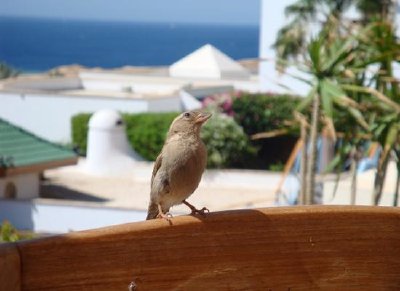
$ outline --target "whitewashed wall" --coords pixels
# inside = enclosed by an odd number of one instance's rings
[[[278,73],[275,68],[276,60],[276,55],[272,45],[274,44],[278,32],[281,27],[286,24],[287,17],[284,14],[285,7],[295,2],[295,0],[284,0],[278,1],[262,0],[261,5],[260,32],[260,41],[259,56],[261,60],[259,66],[259,76],[261,91],[284,92],[290,91],[288,92],[302,95],[306,95],[308,91],[308,87],[303,83],[287,75]],[[296,70],[290,70],[291,74],[297,75],[301,74]],[[290,88],[290,90],[286,90],[285,86]]]
[[[76,90],[82,88],[82,84],[80,79],[76,77],[54,77],[50,78],[26,79],[18,79],[12,82],[4,84],[7,89],[19,89],[48,91],[53,90]]]
[[[39,196],[39,173],[34,173],[32,174],[26,174],[13,176],[2,178],[0,178],[0,198],[5,198],[5,190],[7,183],[11,182],[15,184],[16,190],[16,199],[26,199],[35,198]]]
[[[164,77],[150,76],[130,75],[110,73],[83,72],[79,74],[84,90],[99,90],[119,92],[129,90],[135,93],[144,94],[170,94],[179,90],[184,85],[187,83],[186,81],[171,79]]]
[[[176,111],[180,110],[180,101],[179,96],[163,99],[155,99],[148,103],[146,99],[130,99],[126,98],[73,96],[45,94],[0,93],[0,117],[5,119],[32,132],[41,137],[52,141],[65,143],[71,141],[71,117],[76,114],[84,112],[88,112],[92,113],[102,109],[113,109],[122,112],[134,113],[152,111]]]
[[[146,211],[135,210],[131,209],[122,209],[102,207],[98,207],[79,205],[67,205],[57,201],[51,202],[33,201],[35,200],[24,201],[0,200],[0,222],[6,220],[11,222],[13,226],[20,230],[32,230],[36,232],[53,233],[65,233],[71,231],[75,231],[91,229],[119,224],[140,221],[144,220],[146,216]]]
[[[151,98],[147,99],[148,103],[148,111],[151,112],[163,112],[180,111],[182,107],[181,100],[181,96],[173,97],[172,96],[167,98],[166,97],[160,98]]]

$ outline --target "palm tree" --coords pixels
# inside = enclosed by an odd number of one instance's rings
[[[395,58],[382,60],[382,56],[389,51],[383,52],[382,47],[371,48],[359,53],[369,58],[366,62],[358,60],[358,71],[346,70],[355,76],[351,82],[345,81],[343,85],[339,84],[337,78],[341,73],[336,68],[343,68],[341,65],[354,66],[354,63],[343,64],[340,58],[332,63],[333,67],[326,66],[322,71],[318,67],[322,59],[335,58],[333,54],[320,55],[318,51],[322,46],[333,47],[338,44],[336,40],[355,32],[358,33],[360,26],[354,24],[358,22],[365,25],[379,17],[379,19],[389,19],[390,23],[394,23],[394,14],[395,0],[299,0],[285,9],[286,16],[291,17],[291,21],[279,31],[275,46],[278,58],[286,61],[278,62],[278,68],[282,69],[287,64],[286,60],[293,60],[298,61],[305,58],[311,68],[311,73],[315,76],[313,88],[306,102],[313,103],[313,109],[310,136],[311,146],[307,177],[307,190],[312,197],[314,197],[316,141],[321,114],[319,107],[323,107],[322,113],[326,118],[328,127],[334,128],[332,120],[332,105],[335,98],[341,94],[347,94],[356,99],[360,99],[364,95],[372,95],[387,104],[388,98],[385,97],[390,86],[391,96],[397,96],[397,84],[392,81],[388,84],[387,77],[393,78],[391,63]],[[387,165],[388,153],[393,148],[394,144],[389,136],[385,136],[386,149],[380,161],[377,173],[375,187],[375,202],[379,201]],[[365,72],[359,72],[366,69],[368,64],[380,62],[381,69],[388,74],[375,81],[377,85],[375,92],[364,87]],[[360,127],[368,130],[368,125],[362,115],[359,106],[354,100],[353,106],[346,109],[357,120]],[[343,18],[344,12],[354,5],[361,13],[361,19],[347,22]],[[313,30],[320,30],[324,27],[330,27],[330,32],[320,32],[319,36],[323,35],[323,43],[319,44],[315,38],[311,43],[307,42],[307,38]],[[359,140],[357,144],[353,142],[351,146],[353,154],[353,181],[355,186],[355,179],[359,144]],[[322,92],[327,84],[337,86],[330,95]],[[396,132],[393,128],[384,132],[392,135]],[[326,83],[329,72],[335,77]],[[371,58],[371,53],[374,49],[375,56]],[[352,142],[354,139],[348,139],[347,143]],[[347,98],[346,102],[350,102],[351,98]]]
[[[311,104],[312,109],[310,131],[309,137],[310,143],[310,147],[307,168],[307,177],[305,182],[307,195],[306,204],[310,204],[315,203],[315,184],[317,141],[320,130],[319,125],[322,118],[327,133],[332,139],[336,140],[336,133],[333,120],[334,116],[334,112],[338,109],[348,112],[352,119],[365,129],[369,127],[360,110],[359,104],[352,99],[348,97],[346,91],[341,87],[349,83],[354,83],[354,74],[348,74],[349,67],[353,62],[358,49],[358,43],[354,37],[350,37],[346,40],[342,38],[337,38],[331,42],[326,42],[326,34],[330,32],[328,27],[323,31],[314,39],[309,44],[305,63],[308,67],[307,73],[311,76],[311,81],[307,81],[311,87],[310,92],[298,108],[299,111],[306,111]]]
[[[335,30],[332,30],[328,36],[328,40],[332,39],[341,34],[343,25],[348,26],[357,21],[353,19],[344,19],[344,13],[354,6],[360,12],[361,16],[360,20],[364,25],[374,20],[375,16],[381,16],[383,19],[389,17],[394,22],[394,9],[396,6],[395,0],[299,0],[285,8],[285,15],[290,21],[279,30],[274,46],[276,51],[278,60],[277,64],[279,69],[283,69],[287,60],[297,60],[306,53],[309,37],[314,32],[318,32],[330,22],[334,22],[342,25],[337,25]]]
[[[396,37],[395,29],[392,23],[388,21],[382,20],[374,23],[370,25],[371,29],[360,39],[364,54],[367,63],[375,65],[376,69],[370,80],[367,80],[370,88],[358,88],[357,91],[364,94],[367,93],[364,97],[364,102],[367,109],[364,114],[370,115],[371,125],[372,140],[378,142],[382,147],[382,153],[379,160],[374,185],[374,203],[379,204],[381,196],[387,168],[391,152],[396,152],[399,143],[398,136],[400,132],[400,99],[398,86],[399,82],[395,79],[393,71],[393,63],[400,61],[400,44]],[[367,96],[371,93],[375,98],[370,100]],[[398,160],[398,167],[400,171],[400,163]],[[396,188],[395,193],[398,193]]]
[[[3,79],[17,76],[19,73],[19,72],[5,63],[0,62],[0,79]]]

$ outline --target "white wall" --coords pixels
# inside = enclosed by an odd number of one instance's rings
[[[133,93],[146,94],[169,94],[178,90],[186,83],[185,81],[169,79],[164,76],[159,77],[157,76],[146,76],[108,73],[104,73],[82,72],[80,75],[81,81],[85,90],[99,90],[119,92],[127,90],[131,90]]]
[[[24,79],[18,79],[12,82],[4,84],[6,89],[20,89],[48,91],[55,90],[74,90],[82,88],[82,84],[80,79],[76,77],[52,77],[54,78],[34,79],[30,80]]]
[[[151,112],[163,112],[180,111],[182,107],[180,95],[179,97],[177,92],[177,96],[173,96],[166,98],[167,97],[159,98],[149,98],[148,101],[148,111]]]
[[[137,99],[97,97],[85,97],[58,95],[32,94],[0,93],[0,117],[5,119],[32,132],[41,137],[56,142],[69,142],[71,139],[71,117],[76,114],[84,112],[88,112],[92,113],[98,110],[105,109],[113,109],[118,111],[131,113],[148,111],[148,105],[145,99]]]
[[[146,211],[130,209],[122,209],[101,207],[97,207],[70,205],[66,205],[61,202],[47,203],[39,201],[24,201],[0,200],[0,222],[7,220],[11,222],[13,226],[20,230],[32,230],[36,232],[53,233],[63,233],[71,231],[85,230],[125,223],[140,221],[144,220],[146,216]]]
[[[5,189],[8,182],[14,183],[16,190],[16,199],[26,199],[35,198],[39,196],[39,173],[34,173],[32,174],[28,174],[18,175],[2,178],[0,178],[0,199],[5,197]]]
[[[151,82],[138,82],[126,80],[113,80],[91,79],[83,79],[83,85],[86,90],[99,90],[117,92],[125,92],[129,90],[130,92],[142,94],[166,94],[173,92],[177,90],[181,87],[180,84],[166,84]]]
[[[281,27],[285,25],[287,19],[284,14],[285,7],[295,2],[295,0],[284,0],[278,1],[262,0],[261,5],[260,32],[260,41],[259,56],[261,60],[259,66],[260,87],[262,91],[283,92],[289,91],[282,86],[286,86],[290,88],[289,92],[292,93],[302,95],[306,95],[308,91],[308,87],[303,83],[287,75],[280,75],[275,69],[276,55],[274,50],[272,47],[276,39],[277,33]],[[290,70],[290,74],[299,75],[298,70]]]

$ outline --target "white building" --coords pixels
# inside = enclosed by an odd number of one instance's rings
[[[64,148],[42,139],[27,131],[0,118],[0,199],[4,198],[9,199],[22,199],[35,198],[39,196],[39,187],[40,175],[44,170],[56,167],[76,164],[77,160],[77,155],[70,150]]]
[[[304,83],[290,76],[295,75],[302,76],[300,72],[292,68],[288,69],[288,74],[281,74],[276,69],[276,54],[273,48],[279,29],[285,25],[287,20],[284,11],[287,6],[294,3],[294,0],[287,0],[275,1],[261,0],[260,34],[260,42],[259,55],[260,59],[259,66],[259,71],[260,91],[279,92],[285,92],[294,93],[300,95],[306,95],[309,89]]]
[[[206,45],[189,56],[185,57],[168,68],[162,69],[156,68],[147,72],[129,73],[121,71],[84,71],[75,77],[54,77],[42,75],[36,76],[24,76],[14,79],[8,79],[0,83],[0,117],[4,118],[35,133],[39,136],[55,142],[67,143],[71,141],[71,119],[74,115],[87,112],[92,113],[106,108],[125,113],[156,112],[167,112],[198,108],[202,105],[197,99],[210,95],[235,90],[255,92],[259,90],[259,84],[257,76],[252,75],[236,62],[210,45]],[[198,69],[199,63],[203,65],[204,71]],[[209,73],[212,78],[205,78]]]

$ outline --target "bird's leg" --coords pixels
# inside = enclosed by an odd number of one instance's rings
[[[173,216],[168,212],[164,213],[160,204],[158,204],[158,208],[159,212],[157,216],[157,218],[167,219],[165,220],[170,221]]]
[[[205,207],[204,207],[201,209],[200,210],[195,208],[194,206],[189,203],[185,200],[183,200],[182,203],[189,207],[191,209],[191,213],[192,215],[199,214],[204,216],[206,214],[204,213],[209,213],[209,210]]]

